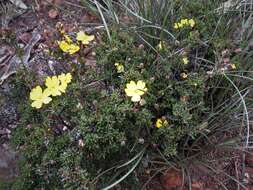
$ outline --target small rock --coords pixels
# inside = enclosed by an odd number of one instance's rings
[[[19,43],[17,44],[19,48],[24,48],[26,46],[22,43]]]
[[[48,12],[48,16],[52,19],[55,19],[59,14],[59,12],[57,10],[53,9],[52,9]]]
[[[253,167],[253,155],[251,154],[247,154],[245,160],[247,165],[251,167]]]
[[[16,176],[17,176],[18,172],[17,167],[17,163],[18,157],[17,152],[16,152],[12,150],[7,146],[0,146],[0,181],[10,179]]]
[[[203,183],[199,181],[195,180],[193,180],[192,185],[192,189],[195,190],[199,190],[203,189]]]
[[[78,140],[78,144],[80,147],[84,147],[84,143],[82,139],[80,139]]]
[[[17,7],[23,9],[27,9],[28,8],[25,3],[24,4],[22,0],[9,0]]]
[[[61,0],[54,0],[53,3],[58,6],[62,4],[64,2]]]
[[[130,17],[126,16],[123,16],[124,23],[130,23],[131,21]]]
[[[241,53],[242,51],[242,49],[241,48],[237,48],[233,51],[236,53]]]
[[[253,168],[251,167],[245,167],[245,174],[247,174],[245,177],[244,175],[245,179],[244,177],[245,182],[249,181],[248,182],[252,179],[253,179]]]
[[[88,13],[86,13],[81,19],[82,22],[93,22],[97,20],[98,19],[94,16]]]
[[[144,45],[142,44],[141,44],[137,47],[140,49],[144,49]]]
[[[230,58],[224,58],[223,60],[224,64],[229,64],[230,62]]]
[[[249,183],[250,179],[250,175],[247,173],[244,174],[243,182],[247,184]]]
[[[222,57],[225,57],[229,55],[229,51],[230,50],[226,49],[224,50],[223,50],[221,54],[222,54]]]
[[[170,169],[168,169],[165,173],[165,174],[161,176],[161,180],[162,186],[165,188],[163,189],[169,190],[173,190],[171,189],[176,188],[182,186],[183,181],[182,177],[182,173],[172,168]]]
[[[31,38],[31,34],[27,32],[24,32],[26,33],[22,33],[19,37],[19,40],[22,42],[27,44]]]

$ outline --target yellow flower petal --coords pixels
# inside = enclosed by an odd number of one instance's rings
[[[65,91],[67,87],[68,83],[70,83],[72,79],[72,77],[71,73],[67,73],[67,74],[62,73],[62,74],[58,76],[58,78],[61,83],[59,87],[59,90],[64,93],[65,93]]]
[[[77,33],[77,37],[76,38],[77,40],[82,42],[82,44],[86,45],[90,43],[95,38],[94,35],[87,35],[82,31],[81,31]]]
[[[42,107],[43,102],[39,100],[35,101],[31,104],[31,106],[36,108],[39,109]]]
[[[65,81],[66,74],[64,73],[63,73],[59,75],[58,78],[61,82],[64,81]]]
[[[48,88],[52,88],[58,86],[60,82],[58,78],[56,77],[58,76],[54,76],[52,77],[47,77],[46,80],[45,84]]]
[[[79,51],[80,49],[80,47],[78,45],[72,44],[69,46],[69,50],[68,51],[70,55],[71,55]]]
[[[178,29],[179,28],[178,23],[175,23],[174,25],[174,29]]]
[[[71,73],[67,73],[66,76],[66,81],[65,79],[66,83],[70,83],[72,79],[72,77]]]
[[[51,95],[54,96],[60,96],[61,94],[60,87],[56,88],[58,89],[54,88],[56,89],[51,89]]]
[[[58,80],[59,79],[61,83],[67,83],[71,82],[72,77],[70,73],[67,74],[63,73],[62,74],[58,76]]]
[[[117,72],[118,73],[120,73],[124,72],[124,66],[123,65],[119,63],[115,63],[114,65],[115,65]]]
[[[83,31],[79,31],[77,34],[76,40],[77,39],[79,41],[83,41],[81,40],[85,39],[86,36],[84,32]]]
[[[184,57],[183,60],[183,62],[185,65],[189,63],[189,61],[187,57]]]
[[[182,23],[178,23],[178,27],[181,28],[183,27],[183,24]]]
[[[159,128],[163,127],[168,125],[168,122],[165,118],[165,120],[160,118],[158,119],[157,119],[156,123],[156,127]]]
[[[54,86],[59,84],[59,80],[57,76],[52,76],[52,85],[54,85]]]
[[[59,46],[62,51],[67,53],[72,54],[77,53],[75,52],[79,51],[80,47],[77,45],[73,43],[72,42],[70,38],[66,35],[64,35],[64,36],[66,40],[67,41],[62,40],[64,41],[60,41],[58,42]]]
[[[231,68],[235,70],[236,69],[236,65],[235,64],[231,64]]]
[[[58,42],[60,49],[64,52],[68,52],[69,48],[69,44],[65,41],[62,41]]]
[[[41,97],[42,95],[42,88],[40,86],[36,86],[35,89],[34,87],[30,93],[30,98],[31,100],[35,100]]]
[[[136,83],[134,81],[130,81],[130,83],[129,83],[125,86],[129,89],[136,89]]]
[[[162,50],[165,45],[164,42],[160,41],[158,45],[158,49],[161,50]]]
[[[64,93],[65,93],[67,87],[67,83],[63,83],[59,86],[59,90]]]
[[[145,91],[144,89],[137,89],[139,90],[135,90],[135,92],[136,94],[141,96],[142,95],[146,92]]]
[[[126,88],[125,91],[126,95],[129,96],[133,96],[137,93],[134,92],[136,91],[128,88]]]
[[[181,22],[182,25],[187,25],[188,23],[188,19],[182,19]]]
[[[60,82],[57,76],[52,76],[54,77],[47,77],[46,80],[45,85],[47,86],[47,90],[46,88],[45,93],[49,94],[53,96],[57,96],[61,95],[60,88],[59,90]]]
[[[194,23],[196,22],[192,19],[189,20],[189,25],[192,27],[194,27],[196,23]]]
[[[135,96],[132,96],[131,101],[134,102],[139,102],[141,100],[141,96],[137,95],[133,95]]]
[[[158,128],[162,127],[163,122],[162,121],[161,119],[157,119],[156,124],[157,129]]]
[[[141,81],[143,80],[138,80],[140,81],[137,81],[137,88],[140,89],[144,90],[145,88],[145,84],[146,86],[145,82]]]
[[[51,102],[52,100],[52,98],[50,97],[46,97],[48,96],[44,97],[43,102],[45,104],[47,104]]]

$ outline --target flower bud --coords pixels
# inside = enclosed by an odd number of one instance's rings
[[[142,106],[146,104],[146,101],[143,99],[140,100],[140,105]]]
[[[138,47],[139,49],[143,49],[144,47],[143,43],[142,45],[141,43]]]
[[[151,77],[150,80],[150,82],[154,82],[155,81],[155,77]]]
[[[123,140],[122,142],[121,140],[121,146],[125,146],[126,144],[127,143]]]
[[[142,68],[144,68],[144,63],[140,63],[139,67]]]
[[[139,138],[138,141],[140,144],[144,144],[145,140],[143,138]]]
[[[84,147],[84,143],[82,139],[80,139],[78,140],[78,144],[80,147]]]
[[[159,110],[159,105],[158,104],[154,104],[154,108],[157,110]]]

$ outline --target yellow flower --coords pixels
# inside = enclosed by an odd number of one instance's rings
[[[119,63],[115,63],[114,65],[115,65],[117,72],[118,73],[123,73],[124,71],[124,66],[123,65]]]
[[[158,45],[159,50],[162,50],[164,46],[165,45],[163,41],[160,41]]]
[[[94,40],[94,35],[87,35],[82,31],[81,31],[77,33],[77,35],[76,39],[79,41],[81,41],[83,45],[87,45],[88,44],[93,40]]]
[[[235,64],[231,64],[231,67],[234,71],[236,69],[236,65]]]
[[[189,62],[189,59],[186,57],[183,58],[183,62],[186,66]]]
[[[193,19],[190,19],[188,22],[191,27],[194,27],[196,23],[195,22]]]
[[[142,81],[142,80],[138,80],[140,81],[137,81],[137,83],[133,81],[129,81],[131,82],[126,84],[125,92],[127,96],[131,97],[131,101],[134,102],[139,102],[141,99],[141,97],[147,90],[145,82]]]
[[[183,27],[183,24],[182,23],[178,23],[178,27],[181,28]]]
[[[49,97],[50,93],[49,95],[46,91],[42,92],[42,88],[40,86],[36,86],[35,89],[34,87],[30,93],[30,99],[34,101],[32,102],[31,106],[36,108],[39,109],[42,107],[43,103],[46,104],[47,104],[53,99]]]
[[[187,25],[188,23],[188,19],[182,19],[181,22],[182,25]]]
[[[194,20],[192,19],[181,19],[180,22],[175,23],[174,25],[174,29],[184,28],[182,27],[186,26],[191,26],[193,28],[195,25],[196,24]]]
[[[46,80],[45,84],[47,87],[45,90],[47,93],[53,96],[57,96],[61,95],[60,86],[60,81],[57,76],[53,76],[51,77],[47,77]]]
[[[156,122],[156,127],[159,128],[163,127],[168,125],[168,121],[166,119],[158,118]]]
[[[68,53],[72,55],[73,54],[79,51],[80,49],[80,47],[78,45],[74,44],[70,44],[69,46]]]
[[[80,47],[78,45],[69,43],[63,40],[63,41],[58,42],[60,49],[64,52],[71,54],[73,54],[79,51],[80,49]]]
[[[67,73],[67,74],[62,73],[62,74],[58,76],[58,80],[59,79],[61,83],[59,87],[59,90],[64,93],[65,93],[65,91],[67,87],[67,85],[71,82],[72,78],[72,77],[71,73]]]
[[[72,77],[71,73],[67,73],[67,74],[62,73],[62,74],[58,76],[58,77],[61,82],[62,83],[66,83],[67,84],[71,82],[72,78]]]
[[[64,74],[64,73],[58,76],[47,77],[45,83],[45,84],[47,87],[42,93],[42,88],[39,86],[35,87],[30,93],[30,99],[33,100],[32,107],[34,107],[38,109],[41,108],[42,104],[48,104],[52,99],[53,98],[49,97],[50,95],[55,96],[61,95],[62,91],[64,94],[68,84],[69,83],[70,83],[72,79],[72,77],[70,73]]]
[[[62,41],[58,42],[60,49],[64,52],[68,52],[69,46],[69,44],[65,41]]]
[[[178,29],[179,28],[178,23],[175,23],[174,25],[174,29]]]

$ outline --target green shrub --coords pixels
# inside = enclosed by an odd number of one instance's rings
[[[219,51],[226,47],[230,40],[224,37],[222,28],[218,28],[218,34],[207,46],[202,40],[213,38],[210,31],[213,26],[205,25],[205,20],[200,18],[196,29],[188,29],[178,35],[179,43],[164,40],[160,49],[158,45],[160,37],[152,42],[153,47],[149,48],[141,43],[136,37],[121,29],[110,29],[110,41],[104,33],[101,37],[101,42],[96,48],[96,68],[82,66],[72,72],[73,79],[67,89],[66,94],[53,98],[52,102],[37,110],[30,106],[29,93],[31,79],[25,79],[23,83],[14,83],[18,86],[14,89],[25,94],[24,99],[20,101],[19,110],[21,118],[12,142],[22,150],[23,158],[20,164],[21,174],[13,186],[17,189],[34,189],[38,188],[51,189],[100,189],[120,179],[127,179],[122,185],[133,189],[133,185],[139,188],[141,183],[138,177],[148,165],[139,161],[145,157],[148,162],[158,155],[170,160],[193,153],[185,150],[185,144],[188,148],[197,141],[205,147],[206,135],[215,134],[214,121],[214,117],[220,105],[227,99],[232,97],[236,91],[226,78],[222,69],[222,65],[212,65],[216,60],[214,51]],[[132,102],[125,92],[125,88],[130,81],[140,81],[145,82],[147,90],[141,97],[141,102]],[[199,7],[199,3],[192,3],[193,8],[185,12],[182,17]],[[138,172],[126,178],[126,174],[133,169]],[[201,61],[195,60],[194,55],[198,53],[202,55]],[[207,73],[215,67],[214,76],[210,77]],[[119,71],[115,63],[119,64],[124,67],[124,71]],[[18,80],[24,79],[25,72],[22,70]],[[217,20],[216,15],[209,20],[213,23]],[[183,60],[184,56],[190,60],[186,65]],[[225,106],[229,107],[234,101],[230,100]],[[196,16],[203,13],[202,6]],[[163,126],[158,126],[157,121],[163,122]],[[238,60],[238,56],[236,55],[231,59]],[[241,67],[235,61],[236,67]],[[227,87],[224,93],[223,85]],[[232,70],[229,64],[228,71]],[[37,86],[34,81],[32,86]]]
[[[82,76],[75,76],[73,81],[68,88],[66,94],[56,98],[41,110],[35,110],[30,107],[28,91],[25,99],[20,106],[21,121],[13,139],[15,144],[22,147],[24,159],[21,172],[25,189],[32,189],[36,187],[67,188],[81,188],[88,187],[90,180],[109,167],[114,165],[120,161],[128,160],[136,154],[144,147],[154,151],[157,147],[166,156],[177,155],[178,143],[189,135],[193,137],[198,134],[198,125],[205,116],[206,107],[204,101],[204,73],[201,69],[195,70],[178,62],[179,57],[165,60],[146,50],[138,47],[130,36],[123,32],[115,31],[114,44],[110,44],[106,40],[97,47],[97,70],[96,74],[91,70],[87,70],[84,76],[91,80],[81,80]],[[143,96],[142,103],[133,103],[125,94],[126,84],[131,80],[142,80],[146,82],[148,92]],[[168,121],[168,125],[158,129],[155,125],[158,118]],[[114,63],[123,63],[125,72],[118,73]],[[91,81],[100,83],[101,87],[88,86]],[[183,79],[179,76],[182,71],[187,72],[187,78]]]

